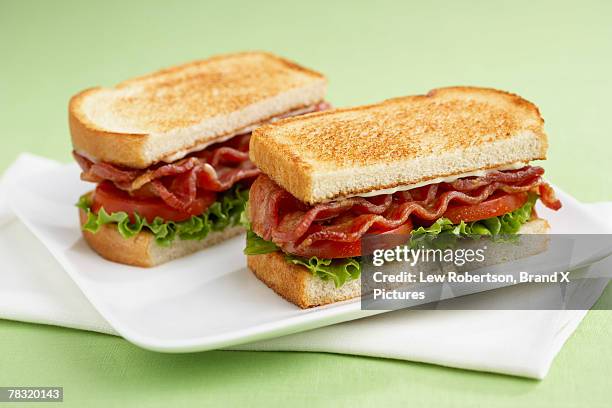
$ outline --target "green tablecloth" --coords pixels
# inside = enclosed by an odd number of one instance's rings
[[[336,105],[364,103],[406,94],[422,93],[434,87],[457,84],[492,86],[513,91],[537,103],[546,121],[551,143],[546,177],[583,201],[612,200],[610,151],[612,131],[610,96],[612,92],[612,2],[588,1],[559,5],[557,1],[467,2],[346,2],[314,1],[268,3],[252,2],[186,3],[105,1],[97,4],[0,0],[0,171],[24,150],[66,161],[71,160],[66,107],[69,96],[85,87],[110,84],[154,69],[216,53],[248,49],[268,49],[326,73],[330,79],[329,100]],[[610,386],[612,359],[612,312],[592,311],[556,358],[548,378],[542,382],[399,361],[313,353],[213,352],[185,355],[163,355],[141,350],[120,338],[0,320],[0,385],[62,385],[65,389],[65,406],[187,406],[228,403],[244,406],[287,403],[297,406],[335,405],[350,406],[387,402],[396,405],[456,406],[463,404],[490,406],[611,406]],[[604,296],[609,304],[612,293],[610,287]]]

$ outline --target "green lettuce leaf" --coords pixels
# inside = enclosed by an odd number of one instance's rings
[[[486,235],[496,241],[509,241],[514,239],[521,226],[531,219],[532,210],[538,197],[536,194],[530,194],[526,203],[520,208],[504,215],[467,223],[453,224],[448,218],[441,218],[428,227],[420,227],[412,231],[411,236],[411,246],[433,246],[437,248],[448,248],[454,246],[457,240],[461,238],[469,238],[476,239]]]
[[[247,255],[257,255],[269,253],[278,251],[280,249],[277,245],[270,241],[265,240],[257,235],[251,229],[247,230],[247,235],[246,246],[243,252]]]
[[[332,279],[337,289],[342,286],[348,281],[358,279],[361,273],[361,267],[359,258],[321,259],[317,257],[305,258],[289,254],[285,254],[285,258],[288,262],[305,267],[309,270],[311,274],[326,281]]]
[[[284,253],[285,258],[287,262],[306,267],[314,277],[316,276],[324,280],[333,280],[336,287],[340,287],[349,280],[360,278],[361,268],[358,258],[328,259],[321,259],[316,257],[306,258]],[[247,232],[246,248],[244,250],[245,255],[257,255],[280,251],[279,247],[275,244],[260,237],[250,229]]]
[[[161,246],[169,246],[177,238],[184,240],[203,240],[210,231],[221,231],[228,227],[240,225],[241,216],[245,208],[248,197],[248,190],[236,185],[231,189],[221,194],[213,204],[202,214],[181,222],[167,221],[157,216],[151,223],[136,213],[134,213],[134,222],[131,222],[127,213],[119,212],[109,214],[102,208],[96,213],[91,212],[91,204],[87,195],[81,196],[76,206],[87,212],[87,220],[82,229],[96,234],[104,224],[116,224],[119,233],[125,238],[130,238],[145,229],[154,235],[156,243]]]

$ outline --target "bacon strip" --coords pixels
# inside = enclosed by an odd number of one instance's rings
[[[525,167],[518,170],[492,172],[482,177],[460,179],[452,183],[442,183],[430,185],[416,189],[371,198],[353,197],[316,205],[311,207],[306,206],[264,175],[259,176],[251,188],[250,218],[253,230],[266,240],[271,240],[288,252],[296,254],[305,253],[307,248],[319,241],[355,242],[371,229],[391,230],[405,224],[414,217],[422,221],[432,221],[442,217],[451,203],[471,205],[481,203],[497,192],[513,193],[533,191],[541,195],[543,203],[553,209],[559,209],[561,204],[554,196],[554,192],[550,186],[542,180],[543,169],[539,167]]]
[[[542,201],[544,205],[553,210],[559,210],[562,206],[561,202],[557,199],[554,191],[550,185],[546,183],[544,183],[539,186],[539,194]]]
[[[499,183],[490,184],[477,195],[472,196],[459,191],[448,191],[439,197],[432,209],[418,202],[407,202],[394,208],[388,217],[369,214],[356,217],[347,230],[342,226],[332,226],[323,230],[308,235],[299,246],[302,247],[307,246],[317,241],[324,240],[343,242],[353,242],[359,239],[369,230],[374,227],[386,230],[397,228],[407,222],[410,216],[414,215],[423,220],[432,221],[442,217],[451,201],[470,205],[477,204],[485,200],[498,190],[510,193],[525,192],[531,190],[538,185],[539,181],[523,186],[510,186]]]
[[[508,183],[514,183],[523,181],[530,178],[541,177],[544,173],[544,169],[537,166],[527,166],[518,170],[500,171],[493,171],[482,177],[474,177],[459,179],[451,183],[452,188],[459,191],[470,191],[489,184],[493,182]]]
[[[210,161],[210,163],[213,167],[217,167],[222,164],[231,163],[241,163],[247,160],[249,160],[249,156],[248,152],[243,152],[232,148],[226,147],[222,147],[215,150]]]
[[[249,161],[248,152],[241,151],[226,144],[222,144],[218,147],[201,152],[173,163],[142,170],[128,169],[103,162],[95,163],[73,151],[73,155],[83,171],[80,177],[84,180],[98,183],[105,180],[112,181],[118,188],[130,192],[136,192],[140,190],[152,191],[171,207],[181,210],[188,208],[196,198],[198,189],[213,191],[226,191],[239,181],[253,179],[261,172]],[[239,146],[247,146],[251,134],[239,136],[240,140],[230,142]]]

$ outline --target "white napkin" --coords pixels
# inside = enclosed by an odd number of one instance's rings
[[[532,301],[548,296],[544,287],[512,287],[456,299],[457,307],[466,310],[404,310],[232,348],[236,350],[254,350],[313,351],[360,355],[417,361],[461,368],[501,373],[541,379],[545,377],[555,356],[605,287],[602,280],[587,279],[585,285],[591,285],[593,296],[585,301],[584,310],[565,311],[561,310],[492,310],[478,306],[493,304],[522,296]],[[2,190],[0,185],[0,258],[4,262],[0,272],[0,318],[62,326],[111,334],[117,334],[96,311],[44,246],[14,217],[2,199]],[[51,169],[59,163],[31,155],[22,155],[5,174],[5,179],[32,169]],[[597,276],[606,275],[612,268],[612,257],[589,267],[588,273]],[[593,205],[600,214],[607,210],[612,228],[612,202]]]

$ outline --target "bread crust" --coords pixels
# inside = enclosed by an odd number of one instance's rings
[[[361,295],[361,279],[350,281],[340,288],[336,288],[331,281],[325,281],[312,275],[305,267],[287,262],[282,252],[276,252],[259,255],[247,255],[247,264],[249,268],[255,275],[260,280],[286,300],[304,309],[351,299]],[[518,233],[525,234],[547,234],[551,227],[545,219],[537,218],[523,225]],[[529,249],[533,251],[528,255],[534,255],[546,249],[548,242],[543,240],[540,246]]]
[[[287,300],[297,305],[302,308],[308,308],[310,304],[306,296],[305,285],[309,274],[306,268],[286,262],[283,256],[278,252],[273,253],[247,256],[247,265],[256,276],[270,288]]]
[[[286,261],[283,254],[279,252],[274,252],[266,254],[247,256],[247,265],[257,278],[286,300],[304,309],[346,300],[360,296],[361,291],[360,280],[349,281],[340,288],[335,288],[333,281],[325,281],[312,275],[305,267],[293,264]]]
[[[321,102],[326,92],[326,79],[322,74],[270,53],[257,51],[215,56],[207,59],[161,70],[154,73],[125,81],[113,88],[89,88],[73,96],[69,103],[69,124],[74,150],[95,161],[103,161],[131,168],[145,168],[169,156],[176,156],[195,148],[226,139],[246,127],[266,121],[276,116]]]
[[[244,232],[244,228],[239,226],[228,228],[220,232],[212,232],[204,239],[200,241],[175,239],[169,247],[162,247],[155,243],[154,235],[147,231],[143,231],[130,238],[123,238],[114,224],[105,224],[95,234],[88,231],[82,230],[82,234],[88,245],[102,257],[113,262],[142,267],[153,267],[216,244]],[[79,217],[81,227],[87,220],[86,211],[79,209]]]
[[[250,159],[266,174],[301,201],[311,204],[332,200],[344,196],[424,182],[438,178],[484,169],[498,168],[516,163],[546,158],[548,143],[543,127],[544,122],[536,106],[517,95],[493,89],[470,87],[452,87],[431,90],[428,94],[390,99],[377,104],[319,112],[286,119],[260,127],[253,132],[250,147]]]

